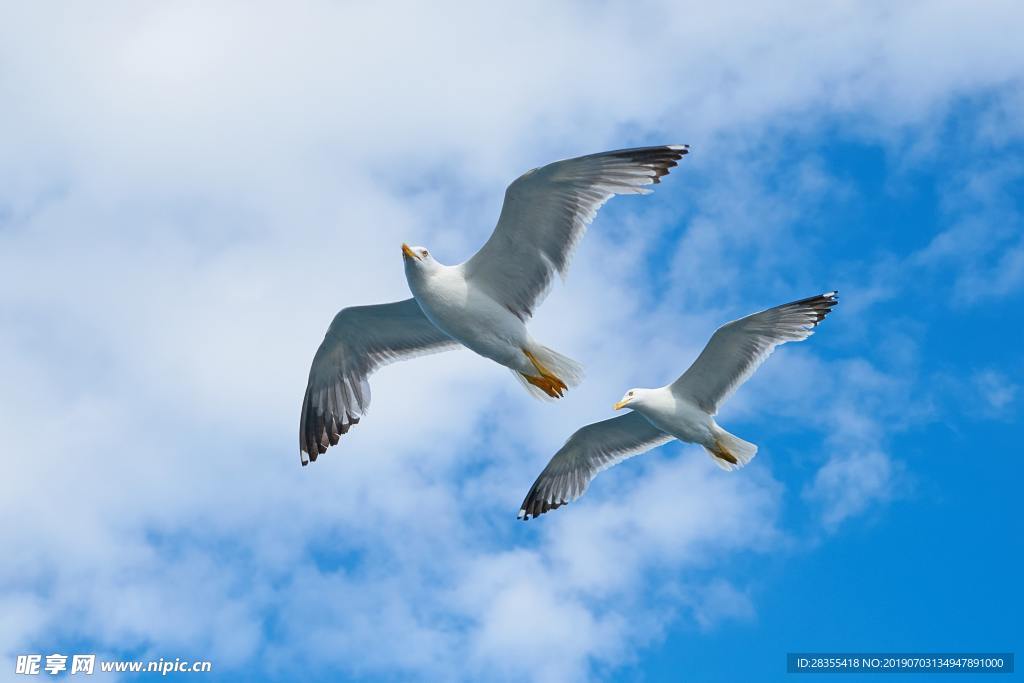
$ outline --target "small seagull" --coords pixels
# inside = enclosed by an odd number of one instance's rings
[[[367,376],[384,364],[423,354],[464,347],[511,369],[527,390],[539,398],[557,399],[583,379],[580,364],[534,340],[525,326],[549,289],[555,272],[565,276],[573,251],[601,206],[614,195],[647,194],[688,151],[688,145],[668,145],[605,152],[552,163],[525,173],[508,187],[496,228],[482,248],[466,262],[451,266],[439,263],[425,247],[402,244],[406,278],[413,297],[402,301],[343,309],[335,317],[313,359],[300,416],[299,441],[302,466],[323,453],[365,415],[371,400]]]
[[[724,401],[757,370],[779,344],[807,339],[838,302],[836,290],[827,293],[771,308],[726,324],[717,330],[695,362],[672,384],[654,389],[632,388],[613,406],[615,410],[629,408],[634,412],[585,426],[573,434],[539,475],[522,504],[517,517],[526,520],[557,508],[582,496],[598,473],[628,458],[645,452],[675,439],[701,445],[717,465],[729,471],[744,467],[756,454],[758,447],[723,430],[713,418]]]

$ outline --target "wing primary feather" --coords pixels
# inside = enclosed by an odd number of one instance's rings
[[[386,304],[346,308],[336,315],[313,359],[300,413],[299,438],[301,463],[313,462],[331,446],[335,445],[368,410],[371,396],[368,376],[380,366],[394,361],[459,347],[457,343],[431,324],[413,298]]]
[[[555,273],[565,276],[575,248],[599,209],[613,196],[621,194],[645,194],[666,175],[689,150],[689,145],[667,145],[605,152],[556,162],[532,170],[521,176],[507,188],[501,213],[494,232],[478,253],[462,265],[467,278],[522,320],[527,320],[549,289]]]
[[[728,323],[718,328],[694,363],[670,386],[674,394],[691,401],[710,414],[715,415],[721,405],[771,354],[778,345],[791,341],[800,341],[810,336],[838,302],[838,290],[821,294],[774,307]]]
[[[520,507],[518,518],[528,520],[567,504],[585,494],[593,477],[603,469],[669,441],[674,438],[655,427],[638,413],[631,413],[585,426],[572,435],[550,461],[534,482]]]

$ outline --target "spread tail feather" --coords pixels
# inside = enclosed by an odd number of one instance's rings
[[[703,446],[718,466],[725,470],[730,471],[741,468],[750,462],[757,453],[757,446],[731,434],[719,428],[715,435],[715,441],[713,446]]]
[[[583,369],[581,364],[543,345],[536,344],[528,349],[542,369],[561,382],[564,388],[572,388],[578,386],[583,380]],[[556,399],[558,395],[552,396],[535,383],[530,382],[524,374],[514,370],[513,374],[532,395],[543,400]],[[561,394],[560,389],[556,393]]]

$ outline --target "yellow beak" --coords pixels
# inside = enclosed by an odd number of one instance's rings
[[[405,257],[411,259],[419,259],[409,246],[405,242],[402,245],[402,251]]]
[[[628,399],[624,399],[612,405],[614,410],[619,410],[623,408],[627,405],[628,401]]]

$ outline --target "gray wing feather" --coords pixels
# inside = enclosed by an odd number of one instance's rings
[[[323,453],[366,414],[370,401],[370,390],[367,378],[376,369],[391,362],[458,347],[458,343],[430,323],[414,298],[385,304],[345,308],[336,315],[313,359],[301,410],[299,434],[300,458],[303,466]]]
[[[538,477],[521,505],[518,517],[525,520],[555,509],[583,495],[594,477],[600,472],[626,459],[666,443],[674,438],[658,429],[636,411],[624,415],[588,425],[575,432],[551,460]]]
[[[689,399],[711,415],[716,414],[719,407],[738,387],[750,377],[779,344],[803,340],[813,334],[815,328],[838,302],[836,291],[777,306],[723,325],[714,334],[698,358],[670,387],[675,396]]]
[[[615,194],[646,194],[652,191],[645,186],[659,183],[688,151],[686,144],[629,149],[595,154],[557,162],[530,171],[515,180],[507,189],[497,226],[487,242],[464,266],[467,278],[505,306],[522,320],[527,320],[548,291],[555,272],[565,275],[574,249],[601,206]]]

